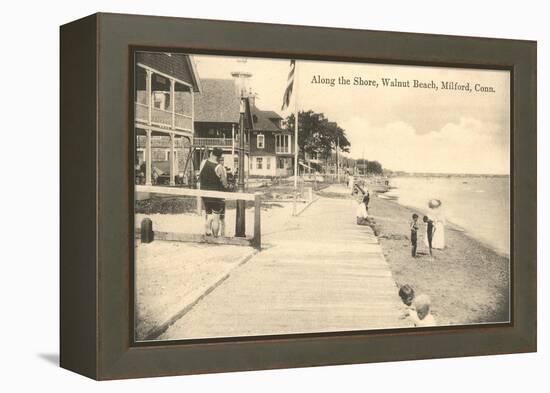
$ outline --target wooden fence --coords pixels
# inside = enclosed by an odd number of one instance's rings
[[[249,193],[229,192],[202,190],[198,189],[178,188],[162,186],[135,185],[136,192],[141,193],[162,194],[166,195],[192,197],[207,197],[246,201],[254,201],[254,229],[252,238],[207,238],[207,236],[188,234],[161,232],[154,231],[154,238],[161,240],[184,241],[195,241],[221,244],[250,245],[261,250],[261,193]]]

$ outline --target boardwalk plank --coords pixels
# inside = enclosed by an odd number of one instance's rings
[[[397,294],[397,288],[377,240],[370,228],[355,225],[353,204],[348,199],[332,199],[322,197],[292,222],[292,231],[267,234],[264,239],[267,247],[247,264],[238,269],[221,285],[166,331],[160,339],[198,338],[362,330],[403,327],[411,325],[403,317],[405,309]]]

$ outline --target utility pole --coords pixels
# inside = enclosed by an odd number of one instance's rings
[[[237,188],[238,192],[243,193],[245,190],[245,135],[245,119],[246,101],[250,94],[250,90],[247,82],[252,75],[251,73],[250,73],[243,70],[230,73],[236,79],[237,91],[240,102],[239,135],[239,148],[238,155],[239,159],[238,166],[238,179]],[[244,200],[236,200],[236,218],[235,237],[245,237],[245,213],[246,205]],[[242,58],[239,62],[246,64],[247,60]]]
[[[245,168],[244,164],[245,154],[244,128],[245,106],[245,99],[242,95],[240,100],[239,143],[238,178],[238,185],[237,183],[238,192],[243,193],[245,190],[244,172]],[[246,206],[244,200],[236,200],[236,222],[235,237],[245,237],[245,212]]]
[[[298,155],[299,151],[298,138],[298,128],[299,124],[298,101],[299,88],[298,84],[299,82],[298,63],[296,60],[295,65],[295,69],[294,84],[295,88],[294,99],[294,114],[295,118],[294,133],[294,147],[295,151],[294,162],[295,169],[294,178],[294,192],[297,193],[297,186],[299,170],[298,167]]]

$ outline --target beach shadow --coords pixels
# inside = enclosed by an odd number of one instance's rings
[[[60,359],[59,358],[59,354],[55,353],[48,353],[44,354],[38,354],[37,356],[43,360],[57,367],[59,364]]]

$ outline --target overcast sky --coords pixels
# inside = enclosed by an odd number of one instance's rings
[[[385,168],[415,172],[469,173],[509,174],[510,94],[509,75],[508,71],[479,70],[449,68],[308,61],[298,61],[298,83],[295,87],[293,98],[298,94],[298,105],[300,110],[312,110],[323,113],[342,127],[351,143],[350,157],[380,161]],[[245,68],[252,73],[251,86],[258,95],[257,105],[263,109],[275,110],[285,118],[293,107],[281,112],[281,106],[289,69],[289,60],[280,60],[248,58],[246,64],[234,57],[206,56],[194,56],[200,78],[231,78],[230,72]],[[394,88],[382,87],[381,78],[404,80],[434,81],[439,89]],[[344,77],[353,81],[354,77],[378,81],[379,87],[334,85],[313,83],[316,76],[326,79]],[[465,92],[441,89],[440,81],[470,82],[472,91],[476,83],[494,88],[494,93]]]

